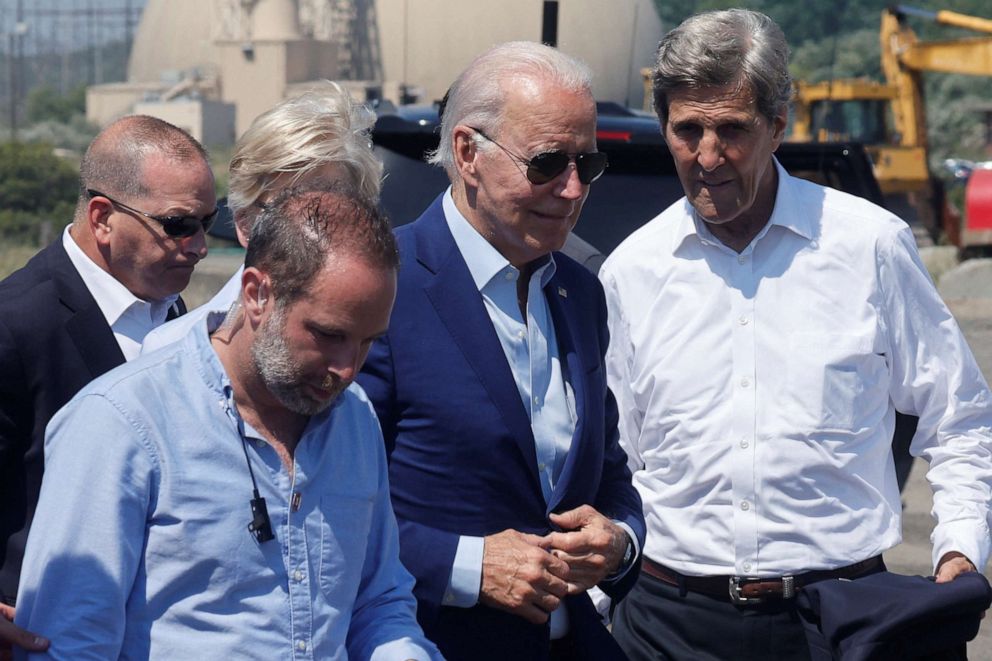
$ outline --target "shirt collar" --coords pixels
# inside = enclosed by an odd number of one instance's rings
[[[799,203],[798,195],[795,189],[795,179],[789,175],[781,164],[773,157],[774,164],[778,173],[778,188],[775,203],[769,225],[776,225],[784,228],[809,240],[814,239],[814,219],[809,216],[807,211],[802,208]]]
[[[231,383],[226,371],[210,341],[210,330],[208,319],[204,317],[197,321],[192,330],[181,340],[186,344],[184,352],[197,354],[199,358],[197,362],[208,387],[215,392],[222,393],[227,397],[231,391]]]
[[[458,209],[453,200],[450,185],[443,196],[442,205],[447,225],[458,249],[467,265],[477,289],[481,291],[494,277],[509,269],[518,270],[475,229]],[[556,265],[550,253],[534,272],[540,274],[542,288],[549,281],[556,271]]]
[[[71,224],[65,228],[62,236],[63,246],[69,258],[110,326],[112,326],[134,305],[150,308],[150,315],[153,319],[160,316],[164,319],[168,308],[178,299],[178,293],[160,300],[145,301],[136,297],[119,281],[109,273],[98,266],[77,244],[69,231]]]
[[[773,155],[773,164],[778,174],[778,182],[774,206],[770,220],[752,242],[752,244],[762,238],[772,226],[779,226],[803,237],[810,241],[813,237],[812,220],[798,206],[792,178]],[[678,218],[679,226],[674,234],[676,251],[690,235],[711,241],[717,241],[706,228],[705,222],[698,215],[687,198],[682,197],[685,213]]]

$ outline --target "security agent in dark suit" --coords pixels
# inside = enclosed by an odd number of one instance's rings
[[[207,254],[204,232],[216,214],[214,180],[203,147],[183,130],[151,116],[129,116],[110,125],[95,138],[84,155],[80,171],[80,193],[73,222],[58,239],[35,256],[21,269],[0,282],[0,540],[0,599],[11,605],[16,595],[23,551],[42,480],[44,431],[51,416],[92,379],[137,355],[145,332],[186,310],[177,294],[187,286],[195,264]]]
[[[373,345],[359,380],[377,409],[390,457],[391,493],[401,535],[401,559],[417,580],[418,620],[447,659],[621,659],[621,652],[601,622],[586,589],[597,586],[620,599],[636,574],[634,559],[644,535],[644,522],[618,440],[616,404],[605,383],[605,303],[601,286],[585,268],[558,252],[576,221],[591,184],[606,167],[605,156],[596,151],[596,113],[586,68],[553,48],[522,42],[499,45],[476,59],[452,86],[443,116],[441,148],[433,160],[446,168],[453,185],[417,221],[396,231],[402,259],[397,300],[387,335]]]

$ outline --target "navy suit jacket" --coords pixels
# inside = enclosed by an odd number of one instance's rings
[[[575,396],[578,420],[568,457],[550,503],[541,494],[532,428],[495,330],[465,262],[448,230],[439,197],[416,222],[396,230],[401,259],[397,300],[386,337],[374,343],[359,379],[377,409],[390,459],[391,494],[401,534],[401,559],[416,579],[419,622],[448,659],[547,659],[548,625],[533,625],[519,617],[481,605],[468,609],[442,606],[460,534],[481,537],[510,529],[542,535],[551,531],[548,514],[590,504],[607,517],[627,523],[643,545],[645,530],[640,498],[633,488],[624,453],[618,443],[616,402],[606,386],[603,358],[608,341],[604,295],[596,277],[572,260],[556,252],[557,271],[545,289],[563,363]],[[587,594],[565,599],[575,640],[590,658],[611,658],[614,642],[599,621]],[[618,583],[601,585],[615,598],[623,597],[637,575],[635,568]]]
[[[106,319],[64,250],[61,234],[53,243],[38,253],[21,269],[0,282],[0,568],[0,596],[9,600],[15,598],[25,542],[37,502],[43,470],[45,428],[53,415],[90,381],[124,362],[124,357]]]

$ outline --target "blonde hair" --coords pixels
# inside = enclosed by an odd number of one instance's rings
[[[353,101],[347,92],[338,84],[329,81],[327,88],[309,92],[282,102],[258,117],[238,140],[230,163],[228,203],[237,221],[246,215],[245,211],[257,203],[262,196],[274,192],[273,182],[283,174],[293,175],[286,184],[292,186],[308,173],[328,164],[340,165],[352,178],[351,183],[359,193],[375,204],[378,200],[381,184],[382,165],[372,152],[370,132],[376,116],[370,109]]]

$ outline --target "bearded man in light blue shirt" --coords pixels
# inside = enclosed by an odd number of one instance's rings
[[[387,221],[358,194],[327,186],[321,190],[283,192],[253,228],[241,283],[240,303],[211,336],[205,320],[182,341],[109,373],[86,388],[52,420],[46,443],[47,473],[26,555],[17,620],[51,638],[50,657],[62,659],[211,659],[234,658],[355,659],[435,659],[441,657],[417,627],[411,577],[399,562],[397,528],[390,503],[382,436],[372,408],[361,389],[351,384],[374,338],[386,331],[396,291],[397,251]]]

